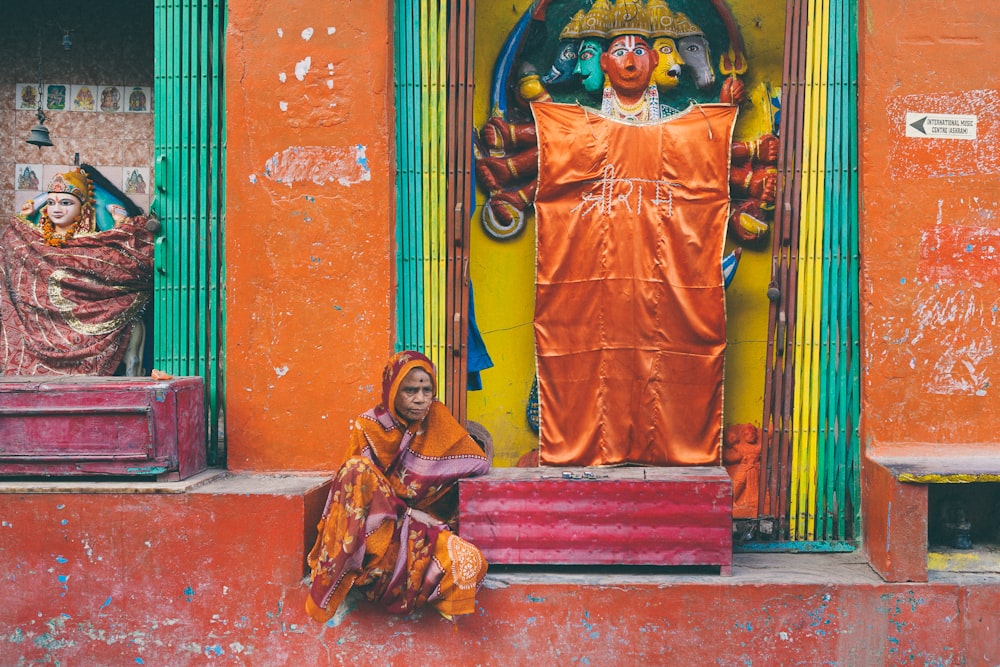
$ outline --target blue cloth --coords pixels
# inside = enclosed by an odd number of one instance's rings
[[[493,367],[494,364],[487,350],[476,322],[474,305],[473,288],[470,280],[469,291],[469,323],[467,347],[468,351],[467,368],[467,390],[472,391],[480,390],[483,388],[480,371]]]

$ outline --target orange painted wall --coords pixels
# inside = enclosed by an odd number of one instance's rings
[[[339,464],[350,418],[376,402],[375,381],[392,347],[394,226],[391,1],[314,3],[235,0],[228,3],[229,23],[226,66],[227,123],[226,314],[226,404],[228,468],[238,470],[332,470]]]
[[[1000,196],[1000,70],[993,65],[999,52],[1000,7],[992,3],[873,0],[862,3],[860,16],[862,181],[863,437],[871,452],[900,445],[914,453],[960,444],[980,450],[998,447],[997,417],[1000,412],[1000,261],[1000,220],[997,213]],[[906,137],[906,112],[976,115],[978,136],[973,140]]]

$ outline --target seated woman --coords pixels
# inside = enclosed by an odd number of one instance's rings
[[[456,517],[458,479],[484,474],[491,467],[482,450],[435,396],[435,370],[430,360],[418,352],[406,351],[394,354],[383,371],[381,404],[359,416],[352,425],[346,460],[335,477],[308,561],[312,571],[312,585],[305,609],[312,618],[322,623],[331,618],[352,587],[393,613],[405,614],[427,604],[447,618],[475,611],[475,593],[486,574],[487,564],[478,549],[453,533]]]
[[[114,225],[104,232],[99,228],[94,183],[85,171],[76,169],[54,176],[43,201],[28,201],[19,215],[0,222],[0,355],[3,375],[75,374],[88,375],[112,375],[117,371],[152,293],[154,239],[159,224],[140,215],[129,217],[124,205],[109,206]]]

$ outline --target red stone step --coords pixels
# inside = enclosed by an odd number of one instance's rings
[[[721,574],[730,575],[732,563],[732,488],[730,479],[723,467],[649,467],[571,468],[542,467],[538,468],[497,468],[484,477],[460,480],[459,534],[477,545],[491,564],[719,566]]]

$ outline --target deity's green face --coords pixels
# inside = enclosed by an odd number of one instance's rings
[[[580,75],[582,85],[587,92],[594,93],[601,91],[604,85],[604,73],[600,65],[600,57],[603,51],[603,44],[600,39],[588,38],[581,42],[574,74]]]
[[[679,55],[674,40],[668,37],[661,37],[654,40],[652,47],[658,58],[658,62],[652,73],[652,81],[662,91],[678,86],[683,61]]]

